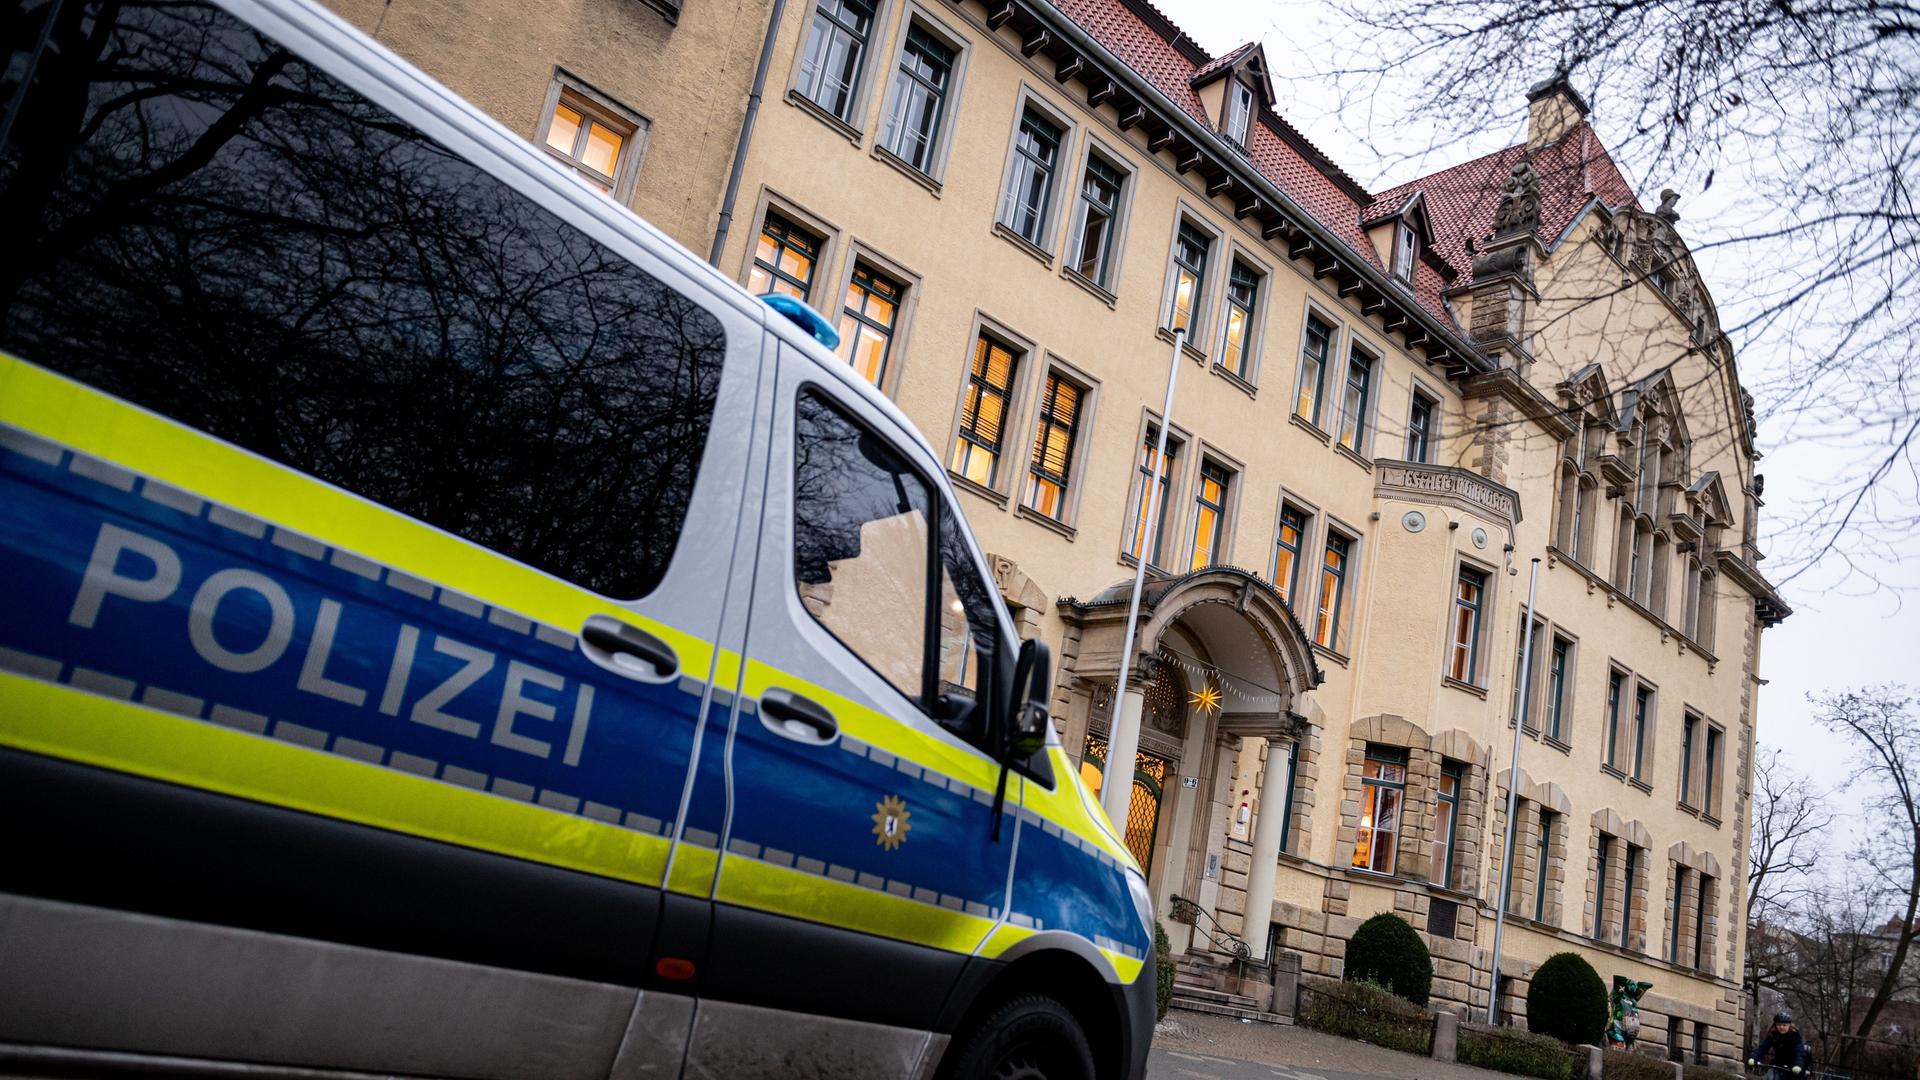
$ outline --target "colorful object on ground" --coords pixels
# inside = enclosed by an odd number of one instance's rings
[[[1616,975],[1613,980],[1613,988],[1610,995],[1611,1019],[1605,1033],[1609,1048],[1630,1049],[1637,1040],[1640,1029],[1638,999],[1654,984],[1646,981],[1636,981]]]

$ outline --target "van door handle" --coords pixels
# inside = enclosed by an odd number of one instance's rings
[[[759,707],[764,723],[777,734],[800,741],[816,744],[829,743],[838,733],[838,722],[830,711],[812,700],[781,688],[772,688],[762,694]]]
[[[608,615],[593,615],[583,625],[581,635],[589,658],[619,674],[648,681],[667,681],[679,672],[678,656],[671,647],[650,633]]]

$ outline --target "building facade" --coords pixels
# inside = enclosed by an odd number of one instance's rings
[[[1555,951],[1578,950],[1602,973],[1650,981],[1644,1037],[1701,1060],[1739,1055],[1748,800],[1762,631],[1788,610],[1759,572],[1753,410],[1681,234],[1673,196],[1646,210],[1586,121],[1587,106],[1564,81],[1534,91],[1526,142],[1376,195],[1348,178],[1280,115],[1259,46],[1210,57],[1143,0],[791,0],[718,5],[579,0],[532,15],[501,3],[335,0],[340,12],[750,287],[799,296],[840,326],[842,353],[948,452],[950,472],[1023,634],[1045,636],[1059,660],[1055,718],[1089,785],[1103,787],[1114,726],[1138,723],[1124,833],[1148,874],[1178,952],[1295,952],[1308,973],[1339,975],[1346,937],[1371,913],[1397,911],[1425,935],[1436,958],[1436,1000],[1464,1011],[1489,1008],[1495,906],[1508,909],[1500,1008],[1515,1016],[1531,969]],[[1139,556],[1150,564],[1130,673],[1120,673],[1128,589]],[[1530,678],[1520,679],[1529,570],[1538,561]],[[1500,882],[1509,790],[1516,796],[1512,880]],[[1170,362],[1180,367],[1171,418],[1159,415]]]

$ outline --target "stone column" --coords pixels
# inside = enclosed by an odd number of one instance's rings
[[[1265,956],[1281,836],[1285,822],[1286,782],[1293,750],[1289,743],[1285,761],[1277,752],[1281,745],[1269,739],[1267,758],[1260,793],[1261,812],[1254,822],[1253,845],[1247,892],[1243,937],[1255,958]]]

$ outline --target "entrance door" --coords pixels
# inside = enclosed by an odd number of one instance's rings
[[[1165,759],[1141,750],[1136,755],[1135,769],[1126,822],[1123,827],[1123,841],[1145,872],[1151,873],[1151,861],[1165,780],[1170,763]],[[1082,780],[1098,798],[1103,786],[1108,744],[1104,737],[1088,735],[1081,770]]]

